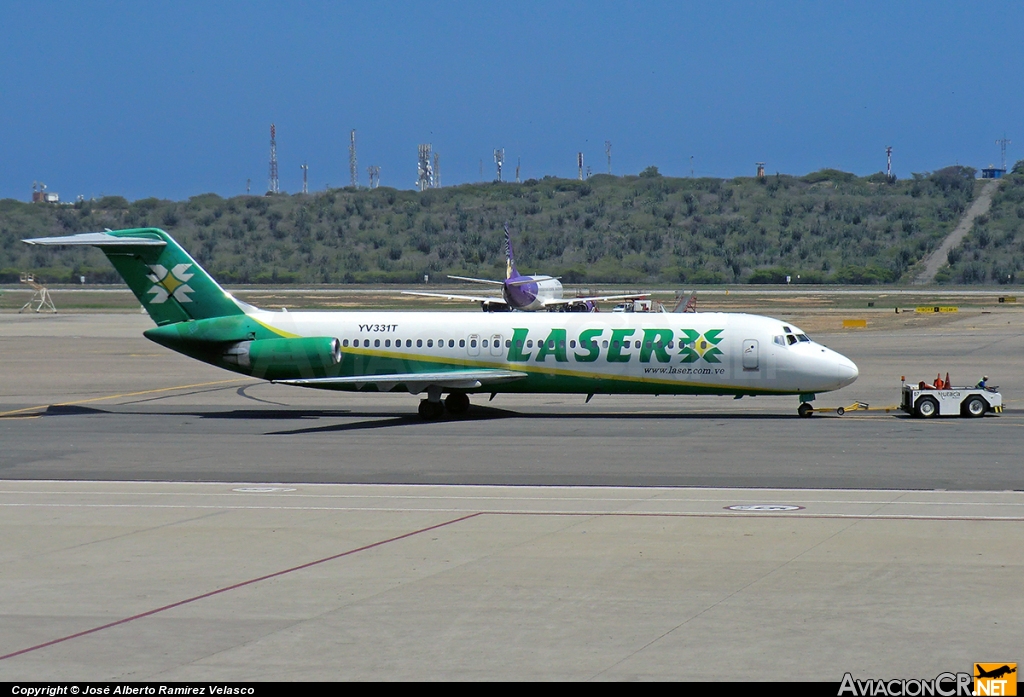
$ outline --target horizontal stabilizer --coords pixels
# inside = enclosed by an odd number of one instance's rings
[[[158,238],[117,236],[102,232],[94,232],[56,237],[35,238],[23,240],[27,244],[36,245],[59,246],[93,246],[98,247],[155,246],[164,247],[167,243],[163,240]]]
[[[389,391],[400,385],[405,385],[410,393],[419,393],[431,386],[453,389],[473,389],[486,385],[490,385],[512,381],[528,377],[527,373],[505,370],[461,370],[429,373],[409,373],[280,380],[272,381],[281,384],[309,387],[328,388],[333,386],[354,385],[357,389],[365,385],[376,385],[380,391]]]
[[[499,281],[486,279],[482,279],[449,275],[448,278],[452,279],[478,283],[488,284],[495,285],[503,285],[504,281]]]

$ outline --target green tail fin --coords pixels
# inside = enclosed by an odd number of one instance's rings
[[[246,305],[236,300],[213,280],[200,265],[165,232],[155,228],[141,228],[26,240],[28,244],[91,246],[100,247],[155,322],[160,325],[183,321],[245,314]]]

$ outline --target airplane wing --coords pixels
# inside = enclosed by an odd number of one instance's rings
[[[552,299],[543,301],[544,307],[556,307],[562,305],[590,302],[624,300],[631,300],[648,298],[651,294],[627,294],[625,295],[591,296],[579,297],[570,297],[558,299]]]
[[[492,296],[473,296],[452,294],[406,291],[403,291],[402,294],[427,297],[435,297],[450,300],[463,300],[488,304],[503,305],[507,304],[503,298]]]
[[[358,389],[365,385],[376,385],[379,391],[390,391],[403,384],[410,393],[416,394],[431,386],[453,389],[474,389],[479,387],[512,381],[527,377],[528,373],[498,369],[475,369],[437,372],[433,373],[410,373],[279,380],[271,381],[276,383],[297,386],[327,388],[337,385],[353,385]]]
[[[499,281],[486,279],[482,279],[449,275],[448,278],[453,279],[471,282],[488,284],[497,285],[502,285],[505,283],[503,281]]]

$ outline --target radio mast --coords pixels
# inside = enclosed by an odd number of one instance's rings
[[[353,188],[358,188],[358,175],[356,151],[356,130],[352,129],[350,133],[350,146],[349,150],[350,170],[350,183]]]
[[[269,186],[268,193],[279,193],[278,164],[276,150],[276,125],[272,123],[270,127],[270,150],[269,173]]]

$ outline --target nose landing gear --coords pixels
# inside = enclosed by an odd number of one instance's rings
[[[802,402],[798,408],[798,416],[806,418],[812,416],[814,410],[813,409],[812,405],[806,402]]]

